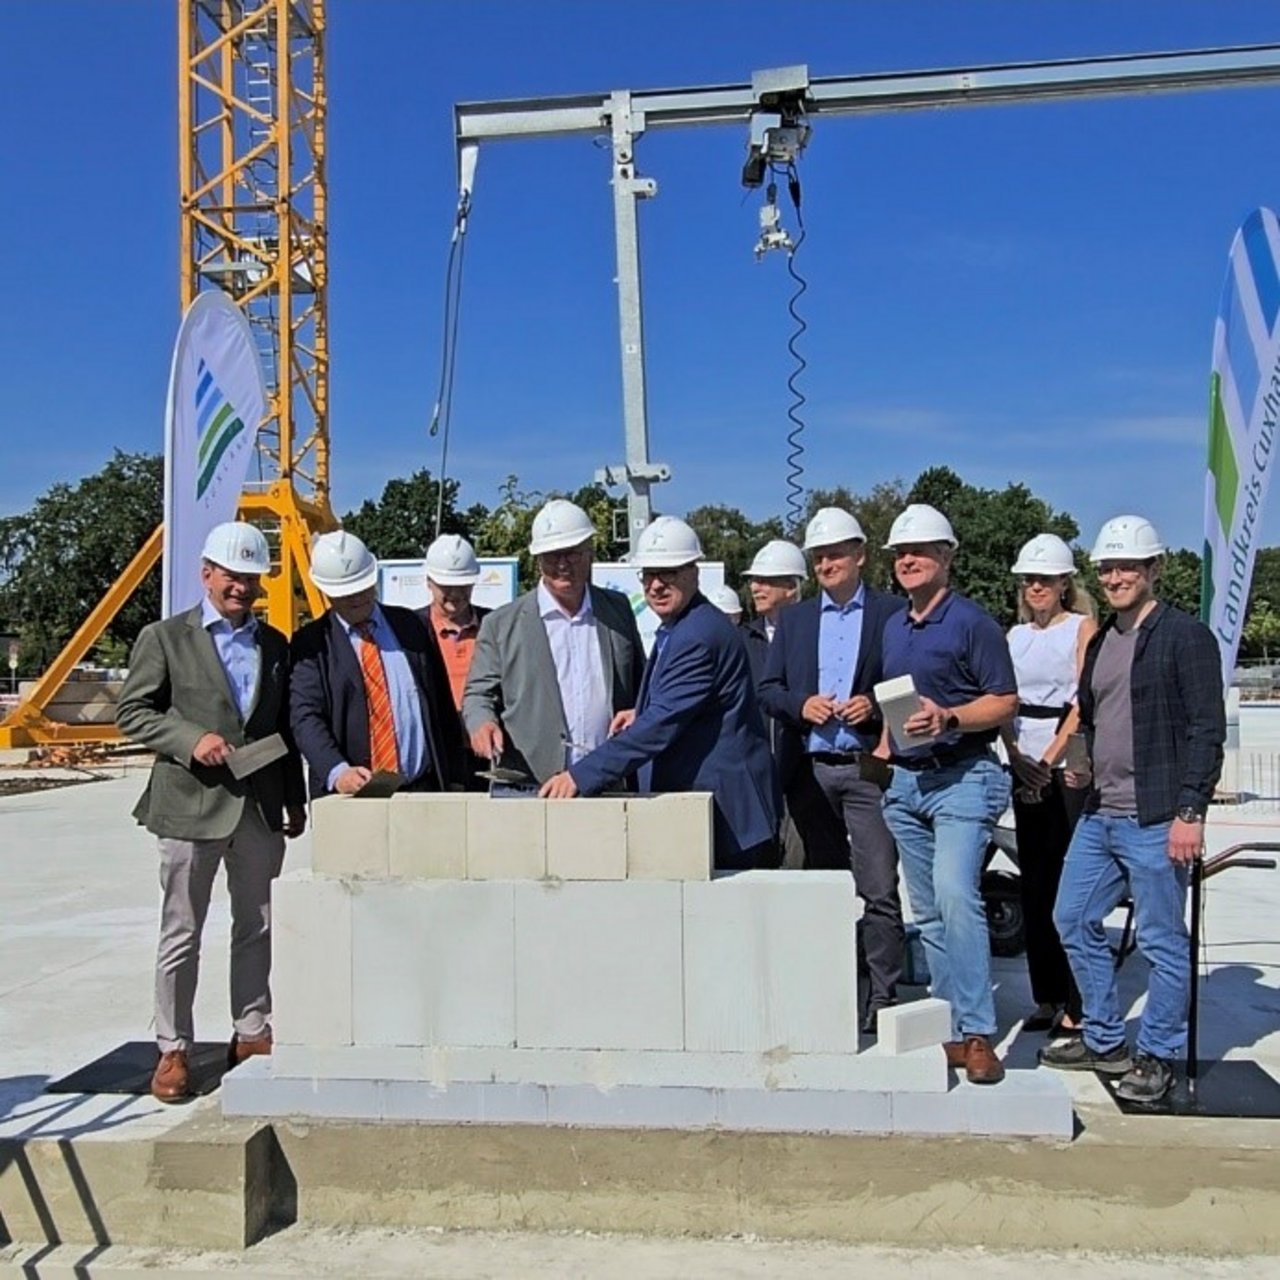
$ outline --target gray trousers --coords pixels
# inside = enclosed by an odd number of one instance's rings
[[[228,839],[194,841],[160,838],[159,843],[162,898],[160,937],[156,965],[155,1000],[156,1039],[161,1052],[191,1048],[195,1040],[193,1009],[199,969],[201,936],[218,867],[225,863],[232,915],[230,954],[230,1009],[236,1035],[241,1039],[257,1039],[266,1034],[271,1006],[269,984],[271,957],[270,926],[270,887],[282,868],[285,843],[283,834],[268,830],[255,802],[246,802],[239,825]]]
[[[895,1004],[903,966],[904,932],[898,877],[898,850],[883,817],[882,794],[874,784],[861,779],[857,765],[831,765],[804,758],[787,792],[788,807],[805,846],[805,867],[850,870],[865,909],[857,932],[859,969],[866,975],[867,989],[860,999],[865,1012]]]

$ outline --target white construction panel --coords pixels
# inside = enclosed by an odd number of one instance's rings
[[[690,1050],[789,1053],[854,1053],[858,1045],[853,881],[842,871],[744,871],[703,883],[684,883],[685,1046]]]
[[[517,1044],[526,1048],[605,1049],[680,1049],[683,1041],[683,1012],[681,970],[681,886],[674,883],[551,882],[515,885],[516,921],[516,992]]]
[[[457,881],[388,882],[360,884],[353,898],[353,1034],[356,1045],[415,1045],[501,1046],[515,1043],[514,912],[512,884]]]

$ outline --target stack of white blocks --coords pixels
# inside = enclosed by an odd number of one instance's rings
[[[254,1059],[224,1078],[224,1113],[395,1121],[538,1123],[670,1128],[1071,1135],[1071,1107],[1060,1081],[1012,1071],[1000,1087],[951,1086],[940,1043],[951,1035],[949,1009],[943,1001],[922,1001],[881,1013],[878,1047],[858,1054],[854,934],[858,903],[847,873],[765,871],[712,877],[712,801],[706,793],[550,802],[465,795],[408,795],[385,800],[326,798],[313,806],[313,870],[281,877],[273,892],[275,1056]]]

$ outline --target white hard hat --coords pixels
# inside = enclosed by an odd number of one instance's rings
[[[958,546],[958,541],[948,519],[935,508],[927,504],[915,503],[908,506],[893,522],[886,544],[886,550],[902,545],[934,543],[947,543],[953,547]]]
[[[847,541],[865,541],[865,535],[857,519],[849,513],[837,507],[826,507],[820,509],[809,521],[805,531],[804,547],[806,551]]]
[[[727,615],[740,615],[743,610],[742,602],[737,592],[727,585],[722,585],[714,589],[710,594],[710,600],[715,606]]]
[[[803,552],[793,544],[784,540],[776,539],[768,542],[757,552],[751,564],[743,573],[744,578],[806,578],[807,566]]]
[[[1065,541],[1056,535],[1046,533],[1035,536],[1022,547],[1011,570],[1012,574],[1025,575],[1035,574],[1050,575],[1076,574],[1077,570],[1071,550]]]
[[[642,569],[653,568],[675,568],[694,563],[702,557],[702,548],[696,532],[683,520],[670,516],[660,516],[645,528],[638,539],[632,562]]]
[[[1155,527],[1145,518],[1135,515],[1123,515],[1111,519],[1103,524],[1098,534],[1091,556],[1094,563],[1120,559],[1150,559],[1162,555],[1166,549]]]
[[[378,562],[364,543],[355,535],[340,530],[319,535],[313,542],[311,552],[310,576],[316,587],[331,598],[355,595],[375,585],[378,575]]]
[[[259,529],[245,522],[227,522],[215,526],[207,536],[201,553],[202,558],[234,573],[261,575],[270,571],[270,554],[266,539]]]
[[[567,550],[578,546],[595,536],[595,526],[585,511],[574,503],[563,499],[553,499],[542,507],[533,519],[529,552],[535,556],[559,550]]]
[[[471,544],[460,535],[446,534],[440,536],[428,547],[425,558],[425,571],[428,579],[442,585],[470,585],[479,581],[481,568]]]

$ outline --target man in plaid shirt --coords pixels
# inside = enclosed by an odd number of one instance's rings
[[[1157,1103],[1174,1086],[1174,1060],[1185,1052],[1189,991],[1189,960],[1185,908],[1190,867],[1203,848],[1204,820],[1221,768],[1226,728],[1220,654],[1212,633],[1201,622],[1155,599],[1165,549],[1153,525],[1139,516],[1120,516],[1104,524],[1091,554],[1113,615],[1088,645],[1079,684],[1080,719],[1089,744],[1091,774],[1067,774],[1068,785],[1092,787],[1067,855],[1055,908],[1055,921],[1084,1002],[1082,1036],[1053,1042],[1039,1053],[1044,1066],[1118,1074],[1117,1095],[1135,1102]],[[1118,1003],[1113,960],[1103,922],[1128,892],[1134,902],[1139,946],[1151,966],[1146,1003],[1133,1057],[1126,1044],[1124,1012]]]

